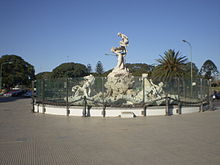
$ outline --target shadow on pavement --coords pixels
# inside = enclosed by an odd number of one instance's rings
[[[215,100],[213,101],[213,105],[215,109],[216,110],[220,110],[220,99]]]

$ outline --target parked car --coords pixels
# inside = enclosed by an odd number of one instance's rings
[[[21,96],[23,96],[21,95],[25,92],[22,90],[18,90],[14,92],[13,92],[12,96],[14,97]]]
[[[0,96],[3,96],[7,91],[5,89],[1,89],[3,90],[0,90]]]
[[[17,91],[10,91],[6,93],[2,96],[9,97],[11,97],[13,94],[14,93]]]
[[[31,97],[32,95],[32,91],[27,91],[27,92],[22,95],[22,96],[27,97]]]
[[[218,92],[214,91],[213,95],[213,99],[220,99],[220,91]]]
[[[4,94],[5,97],[11,97],[12,96],[13,97],[22,96],[22,94],[26,91],[22,90],[12,90]]]

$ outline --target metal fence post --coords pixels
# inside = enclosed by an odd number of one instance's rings
[[[182,114],[182,110],[181,107],[182,109],[182,105],[179,99],[178,106],[178,114]]]
[[[171,115],[169,113],[169,99],[167,95],[166,96],[166,101],[165,99],[166,105],[166,109],[165,107],[166,112],[166,116],[167,116]]]
[[[208,101],[210,105],[211,99],[210,95],[211,91],[211,80],[212,79],[208,80]]]
[[[34,91],[35,81],[32,81],[32,87],[31,88],[32,94],[31,98],[32,96],[32,111],[34,114],[34,102],[35,104]]]
[[[200,108],[199,112],[203,112],[203,102],[201,102],[200,107]]]
[[[185,80],[183,80],[183,85],[184,97],[185,103],[186,101],[186,89]]]
[[[102,114],[104,118],[106,115],[106,106],[104,104]]]
[[[102,99],[103,107],[102,114],[104,118],[106,115],[106,106],[104,102],[104,77],[102,77]]]
[[[147,106],[145,104],[144,108],[143,115],[144,116],[146,117],[147,115]]]
[[[202,91],[203,85],[202,87],[203,82],[201,78],[200,79],[200,93],[201,101],[203,101],[203,89]]]
[[[84,96],[84,104],[83,115],[82,113],[83,117],[86,117],[86,113],[87,105],[86,96]]]
[[[43,112],[44,114],[46,110],[45,107],[45,102],[44,104],[45,100],[45,81],[43,78],[41,83],[42,95],[42,104]]]
[[[142,84],[143,91],[143,105],[145,102],[145,76],[142,80],[142,81],[143,86]]]
[[[69,108],[69,104],[68,99],[69,95],[68,90],[69,86],[68,77],[66,80],[66,104],[67,116],[69,116],[70,112]]]
[[[178,89],[178,114],[181,114],[182,113],[181,104],[180,93],[179,95],[180,91],[180,79],[179,76],[177,82],[178,80],[178,85],[177,83],[178,87],[177,86]]]

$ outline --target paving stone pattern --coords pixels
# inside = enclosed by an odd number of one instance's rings
[[[39,114],[31,113],[31,99],[12,99],[0,98],[0,165],[143,165],[197,165],[220,165],[220,110],[176,116],[164,117],[166,116],[154,117],[140,117],[131,119],[111,118],[94,118],[72,117]]]

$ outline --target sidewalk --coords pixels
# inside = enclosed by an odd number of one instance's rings
[[[220,110],[185,115],[152,117],[141,117],[132,119],[110,118],[90,118],[74,117],[58,116],[39,114],[33,114],[31,111],[31,99],[11,99],[0,103],[0,165],[45,165],[49,164],[56,165],[99,165],[143,165],[147,164],[152,165],[193,165],[197,164],[202,165],[220,165]]]

